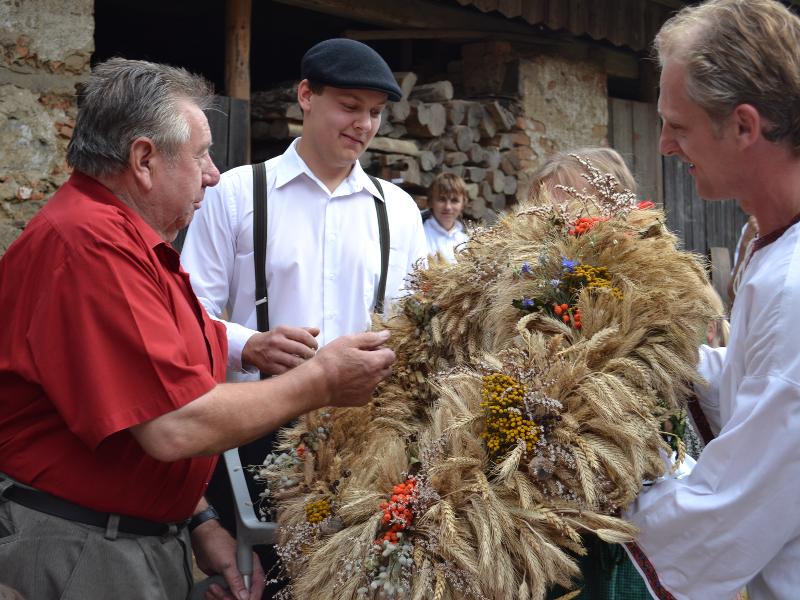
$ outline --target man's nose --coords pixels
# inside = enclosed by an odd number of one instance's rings
[[[207,169],[203,172],[203,183],[204,187],[213,187],[219,182],[220,178],[220,173],[213,160],[209,157],[208,161],[208,165]]]
[[[667,156],[677,154],[678,148],[671,131],[670,126],[664,125],[661,130],[659,141],[659,150],[662,155]]]
[[[358,113],[355,124],[357,128],[367,131],[371,130],[372,124],[372,120],[371,115],[369,111],[364,111]]]

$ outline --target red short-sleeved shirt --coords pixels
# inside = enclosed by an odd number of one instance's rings
[[[185,405],[224,380],[227,354],[225,328],[208,317],[192,292],[187,274],[180,269],[179,256],[141,217],[91,177],[75,172],[33,220],[0,261],[0,471],[42,490],[93,509],[164,521],[180,520],[190,515],[204,490],[217,459],[209,457],[163,463],[147,455],[127,429]]]

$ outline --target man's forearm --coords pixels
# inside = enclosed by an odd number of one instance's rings
[[[322,369],[313,361],[309,361],[284,375],[261,381],[235,384],[220,384],[207,393],[181,408],[131,429],[146,451],[156,458],[167,462],[195,456],[219,454],[227,449],[240,446],[277,429],[301,414],[325,405],[329,395]]]

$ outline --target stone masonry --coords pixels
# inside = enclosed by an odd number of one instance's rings
[[[70,174],[65,161],[66,146],[71,135],[76,113],[75,85],[88,75],[94,44],[93,0],[0,0],[0,254],[2,254],[48,197]]]

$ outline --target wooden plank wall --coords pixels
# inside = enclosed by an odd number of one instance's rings
[[[685,248],[709,256],[711,247],[724,247],[728,249],[731,258],[742,227],[748,218],[733,200],[719,201],[704,201],[697,194],[694,181],[686,164],[676,157],[663,157],[665,208],[667,215],[668,226],[683,240]]]
[[[214,108],[207,110],[206,114],[212,134],[213,144],[211,151],[211,156],[221,173],[225,171],[248,162],[250,143],[249,129],[250,111],[250,105],[248,101],[226,96],[216,96]]]
[[[609,145],[620,152],[634,175],[639,186],[639,196],[643,199],[649,199],[663,205],[663,193],[661,163],[658,147],[658,118],[655,104],[609,98],[609,116],[608,137]]]

